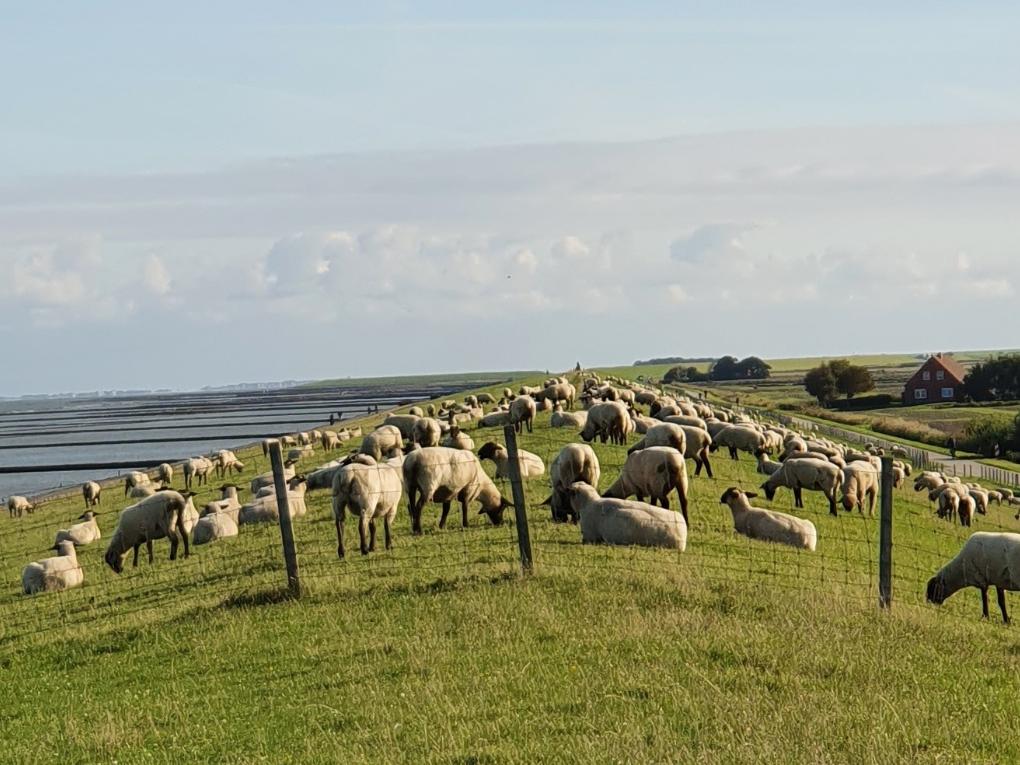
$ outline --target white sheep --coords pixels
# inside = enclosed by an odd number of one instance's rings
[[[186,489],[191,489],[195,480],[200,485],[207,484],[209,475],[213,469],[213,462],[207,458],[199,456],[186,460],[183,464],[183,471],[185,486]]]
[[[752,507],[749,500],[758,496],[752,492],[744,492],[736,487],[731,487],[721,496],[720,503],[728,505],[731,511],[736,532],[753,539],[782,544],[815,552],[817,541],[817,531],[813,523],[805,519],[770,510]]]
[[[403,491],[403,477],[401,468],[386,463],[378,464],[372,459],[372,464],[355,462],[342,466],[335,474],[332,486],[332,505],[338,543],[338,558],[345,558],[344,536],[344,524],[347,510],[359,518],[360,550],[363,556],[375,550],[376,518],[383,519],[385,548],[389,550],[392,546],[392,526]],[[371,459],[366,455],[361,455],[365,459]]]
[[[100,539],[101,535],[97,520],[97,514],[92,511],[88,511],[79,517],[80,523],[74,524],[68,528],[59,530],[56,534],[55,546],[65,541],[70,542],[76,546],[82,546],[90,544]]]
[[[593,449],[586,444],[571,443],[564,446],[550,464],[551,495],[541,504],[550,506],[553,521],[560,522],[570,519],[573,523],[578,520],[571,506],[569,492],[570,486],[577,482],[584,482],[597,489],[601,474],[599,461]]]
[[[411,441],[421,447],[438,446],[442,437],[442,427],[440,422],[436,419],[429,417],[420,417],[413,425],[412,430]]]
[[[170,540],[170,560],[176,560],[180,541],[178,534],[183,538],[185,558],[190,554],[189,538],[185,524],[185,514],[191,499],[175,491],[162,491],[124,509],[119,516],[118,523],[105,554],[104,559],[114,572],[120,574],[123,569],[123,560],[129,550],[134,549],[133,565],[137,567],[139,547],[146,544],[150,565],[153,561],[152,541],[166,537]]]
[[[533,432],[533,421],[537,411],[536,401],[530,395],[524,394],[524,388],[522,388],[522,395],[514,400],[511,404],[510,409],[510,424],[513,425],[516,432],[520,434],[525,426],[529,433]]]
[[[732,460],[737,460],[738,450],[747,452],[752,455],[760,450],[767,449],[765,436],[760,432],[748,426],[722,423],[724,426],[713,433],[710,426],[709,431],[713,439],[711,450],[715,451],[720,447],[727,447]],[[712,425],[716,423],[708,423]]]
[[[768,501],[773,500],[777,489],[784,486],[793,489],[796,507],[803,508],[802,492],[804,489],[821,491],[828,500],[831,515],[836,516],[836,497],[842,485],[843,474],[841,469],[832,463],[818,459],[798,459],[785,461],[782,468],[769,476],[761,486],[765,491]]]
[[[476,456],[469,451],[444,447],[429,447],[409,453],[406,457],[402,467],[404,483],[408,493],[408,503],[414,535],[422,534],[421,513],[426,502],[441,502],[443,506],[439,527],[444,528],[452,501],[456,499],[461,503],[462,525],[468,527],[468,503],[478,500],[481,505],[480,513],[486,514],[494,526],[502,523],[504,510],[510,506],[485,472]]]
[[[151,479],[148,474],[140,471],[131,471],[125,475],[125,486],[124,495],[127,496],[132,488],[151,484]]]
[[[234,470],[237,474],[243,472],[245,465],[236,456],[233,451],[224,449],[218,451],[212,456],[211,460],[218,476],[225,476],[230,470]],[[310,445],[306,447],[310,452],[312,448]]]
[[[392,425],[381,425],[363,438],[359,453],[371,455],[378,463],[385,457],[393,456],[397,452],[401,450],[403,443],[403,437],[399,428]]]
[[[238,515],[238,525],[261,523],[279,522],[279,508],[276,493],[272,493],[255,497],[252,501],[241,506]],[[292,519],[304,516],[307,512],[305,497],[307,485],[303,476],[298,475],[289,480],[287,493],[288,505]]]
[[[675,549],[682,552],[686,549],[687,525],[682,516],[674,512],[637,501],[600,497],[596,489],[586,483],[578,482],[569,487],[570,499],[572,508],[579,518],[583,544],[631,545]]]
[[[570,412],[564,411],[561,403],[557,402],[554,406],[550,419],[550,427],[567,427],[582,428],[586,425],[588,415],[587,411]]]
[[[323,430],[320,440],[323,451],[330,452],[341,446],[341,441],[337,432],[327,430]]]
[[[492,460],[496,466],[495,478],[500,479],[510,479],[510,460],[508,450],[499,443],[490,441],[484,444],[478,451],[479,460]],[[518,449],[518,460],[521,478],[526,479],[541,476],[545,471],[544,463],[538,455],[524,450]]]
[[[479,421],[479,427],[501,427],[510,423],[510,414],[508,410],[499,409],[484,415]]]
[[[863,514],[866,500],[868,505],[868,514],[873,515],[878,496],[880,480],[880,474],[870,462],[860,461],[850,461],[843,470],[842,491],[841,503],[846,511],[852,511],[855,507]]]
[[[11,495],[7,501],[7,507],[11,518],[17,517],[21,518],[24,512],[33,513],[35,508],[33,504],[24,496],[20,495]]]
[[[88,481],[82,484],[82,493],[86,508],[87,509],[95,506],[101,504],[101,497],[102,487],[98,482],[92,481]]]
[[[674,448],[663,446],[651,446],[628,455],[620,474],[616,481],[603,492],[602,496],[606,498],[625,499],[631,496],[636,496],[639,502],[643,502],[645,496],[650,497],[652,504],[658,503],[667,510],[670,506],[668,496],[671,491],[676,490],[679,500],[684,522],[688,522],[688,478],[683,454]]]
[[[1014,591],[1020,589],[1020,534],[1010,533],[976,532],[969,537],[955,558],[940,569],[927,583],[926,597],[929,602],[940,605],[950,596],[964,587],[975,586],[981,591],[983,618],[989,618],[987,592],[990,585],[995,587],[999,606],[1004,624],[1009,622],[1005,599],[1005,590]]]
[[[464,432],[457,426],[452,426],[445,438],[443,438],[440,445],[443,447],[467,451],[473,451],[475,447],[473,439]]]
[[[400,434],[402,439],[411,440],[415,423],[420,419],[420,416],[411,414],[395,414],[389,416],[384,420],[383,425],[397,428]]]
[[[769,476],[781,469],[783,462],[774,462],[770,460],[768,452],[763,449],[756,452],[757,462],[756,472],[763,475]]]
[[[83,571],[78,561],[74,544],[69,541],[61,541],[55,547],[59,554],[53,557],[29,563],[22,571],[22,582],[23,592],[28,595],[50,591],[58,591],[81,586],[84,580]]]
[[[253,478],[250,483],[250,490],[253,496],[257,496],[260,491],[265,488],[274,486],[275,480],[273,472],[269,471],[261,474]],[[296,472],[293,463],[285,460],[283,473],[285,482],[295,478]]]
[[[217,512],[201,516],[192,530],[192,544],[198,546],[211,543],[220,539],[238,536],[238,521],[230,512]]]
[[[168,463],[161,463],[158,468],[158,475],[161,485],[168,488],[171,485],[174,472],[173,467]]]
[[[587,420],[580,435],[586,442],[590,442],[597,437],[604,443],[608,440],[615,444],[625,444],[627,435],[633,431],[634,425],[626,405],[617,401],[611,401],[593,405],[588,411]]]
[[[230,516],[236,524],[241,504],[239,500],[238,491],[239,487],[232,484],[226,484],[221,487],[221,499],[207,502],[200,514],[200,518],[215,514],[226,514]]]
[[[628,449],[628,454],[653,446],[667,446],[675,449],[683,455],[686,451],[686,434],[682,427],[677,424],[662,422],[648,429],[642,439]]]

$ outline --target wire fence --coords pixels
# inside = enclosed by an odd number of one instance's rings
[[[375,550],[361,554],[360,521],[347,504],[343,524],[346,555],[339,557],[332,478],[302,495],[299,481],[283,494],[271,490],[264,499],[275,500],[277,512],[262,523],[240,523],[237,536],[190,548],[190,554],[169,562],[167,540],[155,541],[155,560],[150,566],[143,543],[136,568],[130,550],[124,573],[116,575],[103,559],[120,510],[134,501],[108,489],[100,509],[101,541],[77,549],[85,579],[81,587],[35,596],[22,595],[21,572],[26,563],[51,557],[56,531],[71,525],[86,508],[81,496],[60,498],[0,525],[0,649],[55,631],[82,635],[186,616],[193,609],[247,607],[287,597],[287,569],[279,519],[288,503],[302,597],[369,597],[381,590],[414,593],[480,580],[495,580],[533,571],[536,575],[664,577],[763,587],[874,608],[880,597],[880,506],[876,498],[874,513],[841,510],[833,517],[821,492],[804,491],[804,507],[795,507],[793,493],[782,488],[771,503],[757,497],[752,503],[811,521],[817,533],[813,551],[762,541],[735,532],[733,514],[720,500],[730,486],[754,493],[765,479],[747,453],[734,460],[722,451],[710,454],[712,475],[696,473],[687,459],[685,542],[670,548],[582,544],[582,527],[555,519],[544,501],[551,495],[554,462],[565,446],[581,443],[577,427],[552,427],[550,415],[542,413],[517,435],[501,426],[464,425],[469,449],[443,452],[452,485],[424,497],[419,534],[408,504],[432,489],[403,468],[424,459],[412,454],[363,466],[373,477],[374,495],[354,492],[354,507],[389,507],[395,494],[398,500],[390,525],[392,547],[387,550],[385,512],[375,518]],[[1020,531],[1017,509],[1006,500],[981,508],[969,526],[938,514],[938,503],[908,482],[893,490],[890,519],[892,607],[925,607],[925,583],[955,555],[973,531]],[[597,489],[605,494],[624,472],[638,434],[619,444],[594,440],[590,446],[601,468]],[[237,453],[246,464],[243,490],[256,476],[264,486],[273,483],[269,462],[257,448]],[[324,459],[346,456],[364,442],[354,438],[339,452],[316,448],[292,470],[309,478]],[[191,500],[198,511],[220,496],[214,479]],[[946,612],[967,618],[974,616],[973,603],[959,598],[948,602]],[[677,514],[657,521],[659,535],[672,535],[679,523]],[[768,420],[795,427],[793,419],[768,411]],[[681,509],[677,489],[669,488],[671,513]],[[858,436],[832,432],[830,438],[860,444]],[[462,522],[460,497],[468,498],[467,525]],[[449,513],[444,529],[438,526],[445,499]],[[514,469],[513,451],[520,451],[521,476]],[[356,462],[343,469],[352,476],[361,469]],[[341,470],[335,462],[323,469]]]

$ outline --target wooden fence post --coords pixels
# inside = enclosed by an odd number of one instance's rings
[[[528,521],[526,511],[525,502],[515,430],[512,425],[507,425],[503,428],[507,446],[511,486],[514,505],[516,526],[522,570],[526,575],[533,572],[534,566]]]
[[[891,456],[882,456],[881,462],[880,532],[879,537],[879,608],[887,609],[891,607],[892,593],[892,522],[893,500],[893,460]]]
[[[280,442],[274,438],[269,447],[269,454],[272,467],[278,510],[283,550],[287,574],[288,588],[292,596],[296,598],[300,597],[300,581],[296,551],[293,533],[292,520],[289,506],[288,487]]]

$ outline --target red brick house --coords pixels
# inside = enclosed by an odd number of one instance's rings
[[[938,353],[927,359],[907,382],[902,393],[903,404],[907,405],[956,401],[963,397],[963,380],[965,373],[963,366],[949,355]]]

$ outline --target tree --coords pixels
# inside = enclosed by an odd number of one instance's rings
[[[855,395],[874,389],[874,381],[869,371],[866,367],[847,364],[838,372],[834,372],[837,390],[849,399]]]
[[[1001,400],[1012,400],[1020,398],[1020,354],[1010,354],[988,359],[973,366],[964,377],[964,390],[967,396],[976,401]]]
[[[737,378],[738,360],[733,356],[728,355],[720,358],[713,363],[709,371],[709,376],[711,380],[732,380]]]
[[[807,392],[816,398],[822,406],[827,406],[835,397],[837,392],[836,379],[829,364],[823,364],[808,371],[804,379],[804,386]]]
[[[770,375],[771,367],[759,357],[753,356],[749,356],[739,361],[736,366],[736,377],[740,379],[767,379]]]
[[[708,381],[708,376],[706,373],[700,372],[697,367],[691,366],[686,367],[676,366],[667,371],[663,378],[664,383],[699,382]]]

